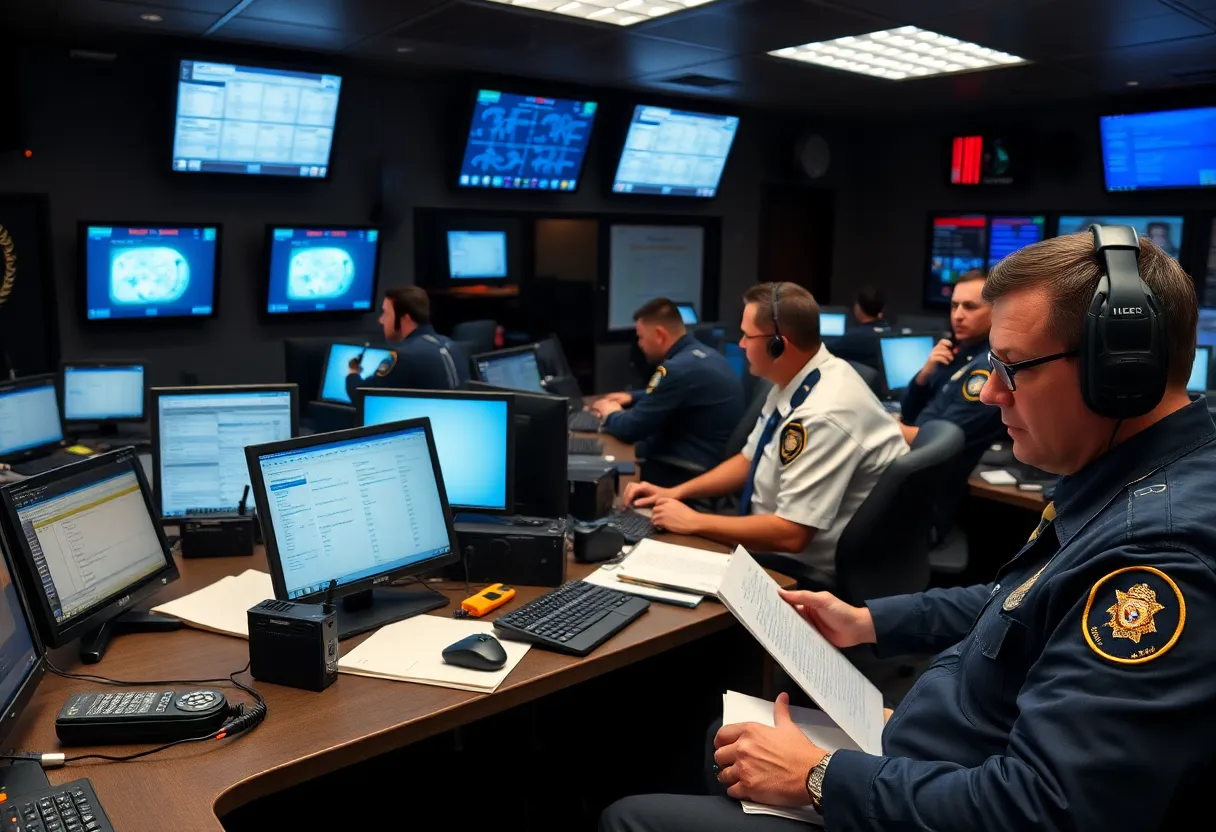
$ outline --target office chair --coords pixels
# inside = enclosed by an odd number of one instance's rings
[[[479,354],[496,350],[495,339],[497,327],[497,322],[493,320],[481,319],[458,323],[453,328],[450,336],[453,341],[468,342],[472,348],[471,354]]]
[[[920,591],[927,587],[929,579],[928,542],[938,490],[954,468],[964,447],[964,434],[956,424],[934,419],[920,428],[909,453],[891,463],[844,530],[838,542],[835,557],[836,575],[835,580],[792,554],[761,553],[753,555],[760,565],[796,579],[801,589],[830,590],[849,604],[860,605],[869,599]]]
[[[476,353],[476,346],[473,342],[453,339],[450,350],[451,354],[456,365],[461,384],[477,376],[471,356]]]
[[[867,365],[853,360],[848,360],[849,365],[852,367],[876,396],[881,397],[881,393],[879,385],[879,375],[878,370],[873,367]]]

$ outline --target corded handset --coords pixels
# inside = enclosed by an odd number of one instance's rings
[[[238,716],[238,709],[231,707],[223,694],[217,690],[200,689],[191,691],[151,690],[78,693],[70,696],[56,719],[56,734],[64,745],[88,745],[172,742],[178,740],[205,736],[218,730],[230,716]]]

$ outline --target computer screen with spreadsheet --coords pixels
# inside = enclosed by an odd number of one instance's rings
[[[63,439],[63,434],[54,376],[46,375],[0,383],[0,462],[54,446]]]
[[[1198,108],[1101,116],[1100,123],[1103,164],[1107,191],[1120,191],[1216,187],[1216,144],[1212,141],[1216,132],[1216,107]]]
[[[145,366],[141,363],[111,363],[64,363],[63,368],[64,419],[68,421],[92,421],[101,422],[138,421],[144,419],[145,385]]]
[[[935,337],[928,335],[896,335],[880,337],[880,359],[882,364],[886,389],[893,394],[903,390],[923,367],[934,347]]]
[[[180,518],[204,514],[237,512],[245,488],[250,482],[244,452],[246,446],[287,439],[295,435],[297,422],[296,385],[272,385],[251,387],[152,388],[153,489],[162,518]]]
[[[530,346],[476,355],[472,358],[477,367],[481,380],[496,387],[535,393],[545,393],[534,346]]]

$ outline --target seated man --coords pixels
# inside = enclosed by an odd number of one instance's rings
[[[881,334],[890,332],[892,326],[883,318],[884,297],[878,289],[872,286],[866,286],[859,291],[852,309],[853,316],[857,323],[847,329],[844,335],[831,339],[831,350],[838,357],[879,369],[878,354],[879,347],[878,340]]]
[[[777,699],[775,729],[754,723],[723,726],[715,738],[714,765],[729,797],[790,806],[810,804],[820,810],[827,832],[862,830],[1108,830],[1132,825],[1149,831],[1204,828],[1216,745],[1216,685],[1208,637],[1216,623],[1216,429],[1203,401],[1189,402],[1186,386],[1195,350],[1197,309],[1193,284],[1177,263],[1146,239],[1140,239],[1139,274],[1157,299],[1154,303],[1135,289],[1134,259],[1120,280],[1165,318],[1162,353],[1166,386],[1147,414],[1116,418],[1094,411],[1083,391],[1078,367],[1103,356],[1081,356],[1086,315],[1105,267],[1090,234],[1072,234],[1039,242],[1007,257],[993,270],[983,292],[992,309],[992,372],[982,398],[1002,411],[1018,460],[1064,475],[1028,544],[986,584],[879,599],[855,608],[826,593],[782,593],[807,622],[840,648],[872,642],[883,655],[942,650],[885,723],[881,757],[847,749],[825,754],[789,721],[785,695]],[[654,796],[621,800],[603,814],[602,830],[693,831],[806,830],[805,824],[747,814],[727,798]],[[1113,269],[1130,251],[1106,252]]]
[[[658,365],[644,392],[610,394],[593,403],[591,410],[604,419],[601,431],[629,443],[638,443],[638,457],[667,456],[709,468],[721,462],[727,440],[738,424],[744,411],[743,387],[723,356],[690,336],[674,303],[661,297],[645,304],[634,313],[637,344],[650,362]],[[661,470],[677,482],[687,479],[690,475],[677,476],[681,469],[664,466]]]
[[[697,478],[670,489],[646,482],[630,483],[624,494],[626,504],[654,507],[654,524],[678,533],[697,534],[753,550],[794,554],[829,577],[835,575],[835,542],[888,465],[909,450],[894,422],[850,365],[832,354],[819,341],[819,307],[807,290],[792,283],[755,285],[745,295],[741,342],[752,372],[775,383],[744,451]],[[694,511],[682,501],[732,494],[742,489],[741,516],[730,517]]]
[[[456,362],[451,351],[452,342],[446,337],[437,334],[430,322],[430,304],[426,291],[414,285],[385,291],[379,320],[393,357],[382,362],[373,375],[365,380],[361,376],[361,365],[357,357],[350,362],[346,385],[351,401],[355,401],[355,390],[361,387],[376,387],[439,390],[454,390],[468,379],[468,370]]]

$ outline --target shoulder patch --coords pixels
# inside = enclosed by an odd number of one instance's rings
[[[690,351],[693,355],[697,357],[703,359],[707,357],[707,353],[699,349],[694,349]]]
[[[1160,570],[1146,566],[1131,566],[1110,573],[1094,584],[1085,607],[1082,623],[1084,638],[1091,649],[1100,656],[1118,664],[1140,664],[1156,659],[1171,649],[1179,639],[1186,620],[1186,606],[1181,590],[1173,580]]]
[[[376,371],[376,376],[382,378],[387,376],[394,369],[397,362],[397,354],[395,350],[390,350],[388,357],[381,362]]]
[[[647,394],[651,393],[656,389],[660,382],[665,376],[667,372],[665,367],[660,365],[651,376],[646,389]]]
[[[962,385],[962,395],[967,401],[976,402],[980,400],[980,394],[990,375],[989,369],[974,369],[967,376]]]
[[[803,452],[806,442],[806,432],[801,422],[796,420],[788,423],[782,432],[780,446],[780,455],[782,464],[787,465],[793,461]]]

